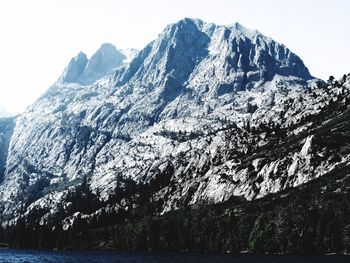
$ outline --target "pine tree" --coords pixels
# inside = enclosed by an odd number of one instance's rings
[[[328,84],[332,85],[333,83],[335,78],[333,77],[335,76],[330,76],[327,82]]]

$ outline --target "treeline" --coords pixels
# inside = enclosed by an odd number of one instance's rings
[[[337,253],[350,253],[350,195],[347,189],[350,185],[349,168],[343,167],[328,175],[304,186],[275,195],[271,195],[260,200],[249,203],[242,202],[235,198],[223,204],[202,206],[194,208],[186,208],[169,213],[161,217],[149,217],[138,220],[132,220],[114,226],[87,231],[92,239],[92,247],[110,248],[119,250],[186,251],[236,252],[245,251],[256,253],[318,254]]]
[[[12,247],[41,248],[54,248],[134,250],[161,251],[191,251],[232,252],[249,251],[253,253],[325,254],[330,253],[350,253],[350,195],[348,191],[350,187],[349,167],[341,167],[331,173],[295,189],[291,189],[275,195],[271,195],[259,200],[246,203],[238,198],[234,198],[222,204],[188,207],[159,216],[147,216],[144,211],[139,213],[136,209],[120,215],[114,220],[115,224],[103,226],[93,224],[78,218],[73,227],[67,230],[62,230],[62,225],[48,226],[33,225],[27,222],[21,222],[14,228],[7,231],[6,238]]]

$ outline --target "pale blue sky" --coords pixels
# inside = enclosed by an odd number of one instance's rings
[[[350,1],[346,0],[205,0],[126,0],[122,1],[114,0],[0,0],[0,68],[1,72],[0,105],[12,112],[20,112],[41,94],[56,80],[71,57],[81,50],[90,55],[104,42],[114,43],[118,48],[134,47],[140,49],[156,37],[166,25],[186,17],[199,18],[206,21],[221,24],[229,24],[236,21],[249,28],[254,28],[284,44],[302,58],[314,76],[325,79],[330,75],[340,76],[345,73],[350,73],[350,54],[349,50],[350,34]]]

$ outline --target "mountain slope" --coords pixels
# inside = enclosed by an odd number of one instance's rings
[[[148,215],[158,215],[190,205],[224,202],[234,196],[252,200],[299,185],[319,177],[346,163],[349,157],[346,147],[336,150],[326,144],[327,139],[318,128],[323,123],[331,123],[337,116],[334,107],[341,113],[347,109],[349,83],[346,77],[341,85],[327,88],[318,80],[313,78],[301,60],[284,46],[256,31],[247,29],[238,23],[228,26],[219,26],[192,19],[185,19],[167,27],[156,39],[139,52],[131,62],[120,66],[109,74],[82,54],[73,59],[59,80],[17,119],[9,147],[4,181],[0,186],[0,207],[3,211],[1,219],[5,228],[27,219],[35,224],[59,227],[68,230],[83,218],[87,225],[106,217],[105,225],[112,224],[132,208],[143,209],[149,204]],[[103,77],[89,86],[77,85],[81,76],[97,78]],[[92,72],[85,75],[89,66]]]
[[[5,171],[6,165],[6,161],[8,154],[8,149],[10,140],[12,136],[15,124],[15,119],[13,118],[0,118],[0,183],[2,182]]]
[[[26,217],[20,219],[11,236],[11,244],[15,246],[48,248],[73,246],[77,248],[102,248],[106,249],[212,251],[230,252],[248,251],[258,253],[300,253],[307,254],[348,253],[350,249],[349,242],[349,178],[348,174],[349,170],[348,159],[350,151],[347,143],[349,134],[350,73],[343,83],[304,92],[300,94],[306,101],[297,98],[289,101],[289,108],[294,109],[306,102],[323,107],[321,111],[308,115],[298,110],[300,122],[288,127],[262,127],[252,133],[267,136],[263,146],[252,150],[246,155],[241,156],[242,163],[264,155],[269,162],[276,163],[273,159],[282,157],[285,151],[296,149],[299,154],[297,165],[291,165],[294,171],[300,171],[306,176],[313,176],[320,168],[324,172],[323,176],[315,179],[308,183],[250,202],[240,197],[232,197],[224,203],[210,205],[196,204],[162,216],[152,217],[159,208],[159,202],[151,193],[162,183],[161,178],[148,184],[134,184],[129,181],[124,181],[127,187],[120,191],[109,205],[96,199],[85,182],[69,195],[68,200],[74,204],[71,208],[72,217],[65,218],[62,206],[55,220],[47,226],[38,221],[29,226],[25,224]],[[123,197],[126,209],[110,206]],[[249,176],[259,179],[255,171],[257,168],[252,167]],[[305,155],[309,156],[307,169],[305,171]],[[304,145],[298,145],[303,138],[311,138],[305,140]],[[324,169],[327,165],[334,168],[328,170]],[[105,209],[95,210],[106,205]],[[24,232],[26,238],[21,238]],[[135,207],[135,203],[142,204]]]
[[[96,227],[82,232],[82,236],[89,237],[90,242],[78,242],[76,246],[83,248],[94,248],[99,247],[126,250],[204,251],[237,253],[243,251],[254,253],[312,254],[348,254],[350,249],[349,239],[350,235],[349,206],[349,165],[339,167],[332,172],[301,186],[294,188],[250,202],[246,202],[237,198],[233,198],[224,203],[180,209],[162,216],[154,217],[141,216],[137,213],[130,213],[126,223],[121,223],[108,227]],[[101,242],[108,235],[112,237],[106,244]],[[57,231],[52,234],[57,235],[61,231]],[[64,241],[58,245],[65,245]],[[72,230],[67,232],[72,234]]]

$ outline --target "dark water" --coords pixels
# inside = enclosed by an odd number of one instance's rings
[[[106,263],[186,263],[227,263],[231,262],[236,263],[278,263],[282,262],[293,263],[302,263],[307,262],[318,263],[335,262],[333,263],[350,262],[350,257],[334,256],[311,256],[307,257],[287,256],[272,256],[268,255],[264,256],[245,255],[232,255],[210,254],[175,253],[128,253],[106,252],[67,251],[47,251],[25,250],[20,250],[0,249],[0,263],[54,263],[58,262],[63,263],[97,263],[101,262]]]

